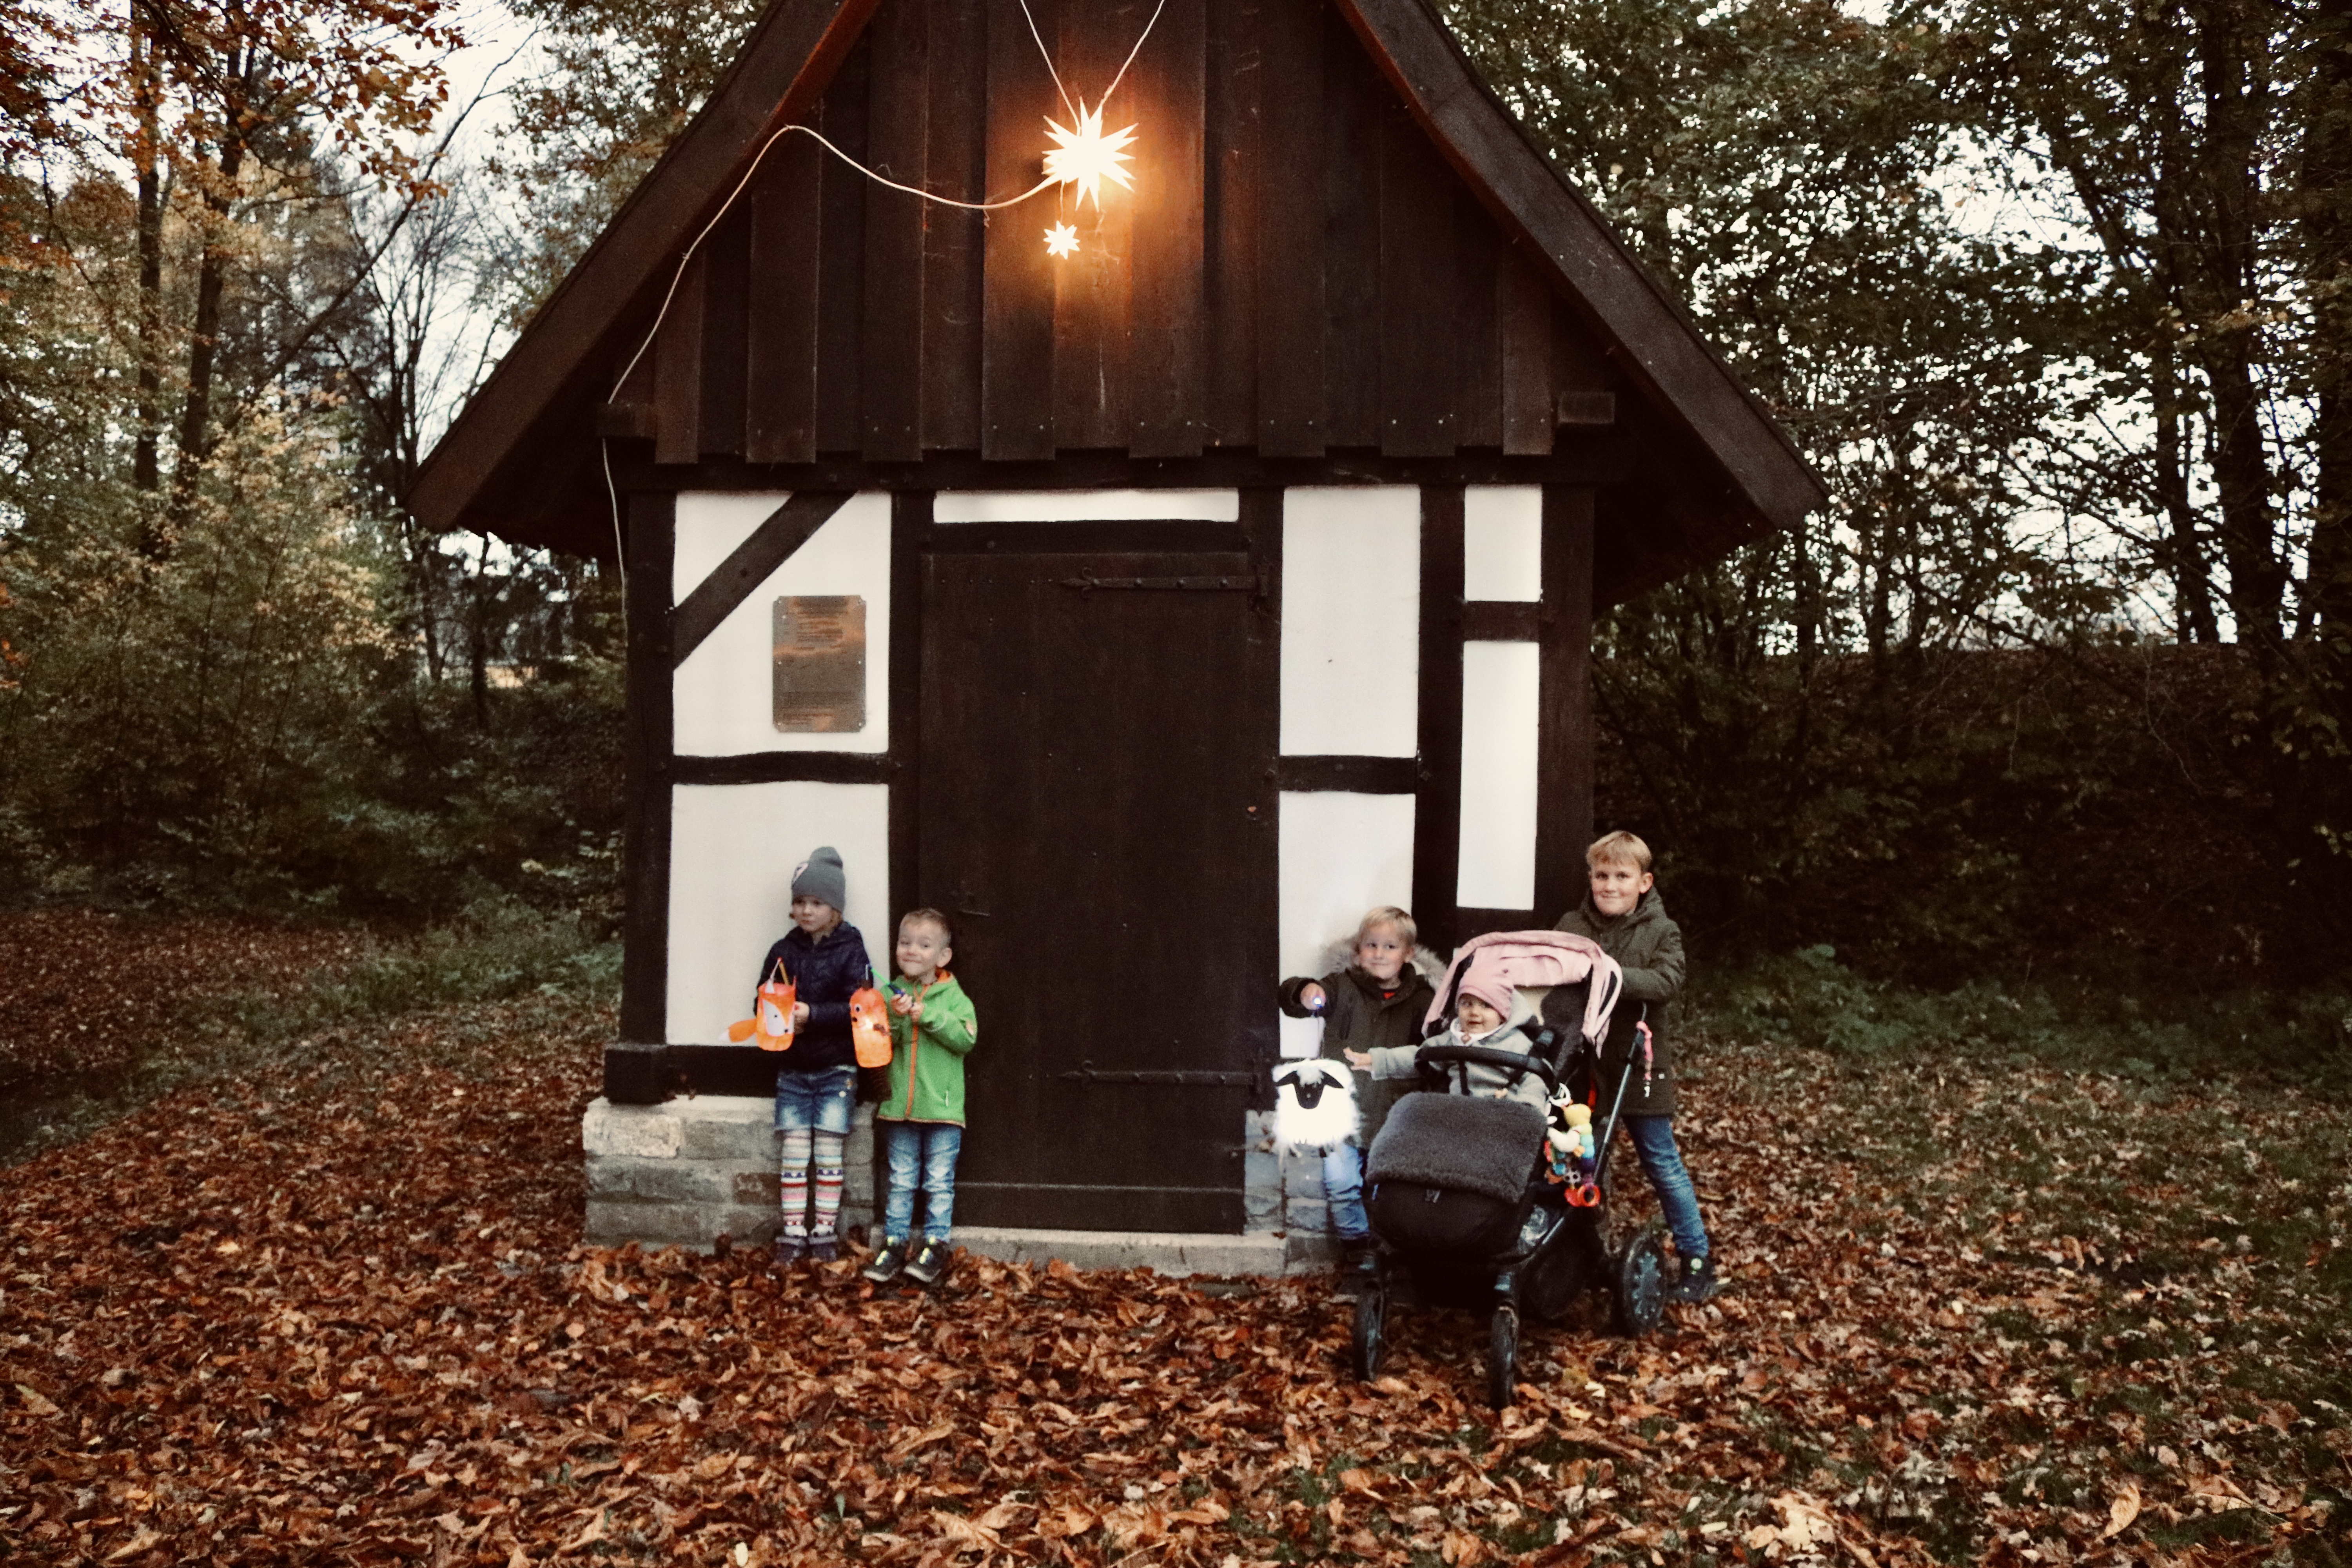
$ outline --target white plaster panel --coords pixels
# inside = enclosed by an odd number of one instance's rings
[[[1517,486],[1468,486],[1465,497],[1465,598],[1471,601],[1538,601],[1541,595],[1542,489],[1538,485]]]
[[[1538,645],[1529,642],[1473,641],[1464,644],[1462,773],[1457,902],[1466,908],[1516,910],[1531,908],[1534,902],[1538,795],[1538,741],[1540,718]]]
[[[858,928],[878,969],[889,953],[887,786],[784,781],[752,784],[679,786],[673,790],[667,1035],[668,1043],[725,1044],[730,1023],[750,1016],[758,968],[767,951],[790,927],[790,883],[793,871],[818,846],[830,845],[841,852],[847,881],[846,920]]]
[[[674,749],[680,755],[715,756],[781,752],[883,752],[888,747],[888,666],[890,612],[890,499],[885,491],[864,491],[853,497],[719,625],[674,674]],[[866,723],[858,731],[782,732],[772,723],[773,601],[786,595],[858,595],[866,601]],[[781,493],[753,495],[688,493],[677,497],[672,603],[682,600],[787,498]]]
[[[1234,521],[1239,518],[1239,490],[1230,489],[1114,489],[1075,491],[941,491],[935,497],[933,521],[942,523],[978,522],[1134,521],[1167,520]]]
[[[1415,806],[1413,795],[1327,792],[1285,792],[1278,798],[1278,948],[1283,975],[1319,975],[1323,952],[1333,942],[1351,936],[1365,911],[1385,904],[1410,909]],[[1322,1020],[1281,1018],[1281,1048],[1286,1057],[1313,1056],[1319,1047]]]
[[[1285,755],[1366,755],[1408,757],[1416,754],[1420,551],[1420,490],[1412,486],[1295,487],[1285,490],[1280,683],[1280,750]]]

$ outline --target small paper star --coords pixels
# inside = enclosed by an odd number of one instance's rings
[[[1075,253],[1078,246],[1078,235],[1073,225],[1064,223],[1055,225],[1045,231],[1045,242],[1049,254],[1057,258],[1066,257]]]

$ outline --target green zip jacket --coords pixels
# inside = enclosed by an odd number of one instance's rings
[[[928,986],[919,988],[903,977],[892,976],[886,988],[886,1003],[900,995],[919,999],[923,1011],[919,1020],[909,1018],[891,1006],[888,1015],[894,1047],[888,1068],[888,1092],[875,1110],[878,1120],[964,1124],[965,1110],[965,1058],[976,1042],[976,1017],[972,1005],[957,980],[942,970]]]

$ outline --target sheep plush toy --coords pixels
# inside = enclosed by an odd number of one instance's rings
[[[1319,1057],[1285,1061],[1273,1074],[1276,1090],[1276,1137],[1284,1149],[1322,1151],[1339,1146],[1358,1131],[1360,1117],[1353,1095],[1352,1074],[1344,1064]]]

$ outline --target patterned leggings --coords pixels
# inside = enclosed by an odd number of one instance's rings
[[[780,1180],[782,1235],[794,1240],[826,1240],[835,1237],[843,1186],[845,1135],[815,1130],[793,1129],[781,1133]],[[810,1199],[814,1185],[813,1214]]]

